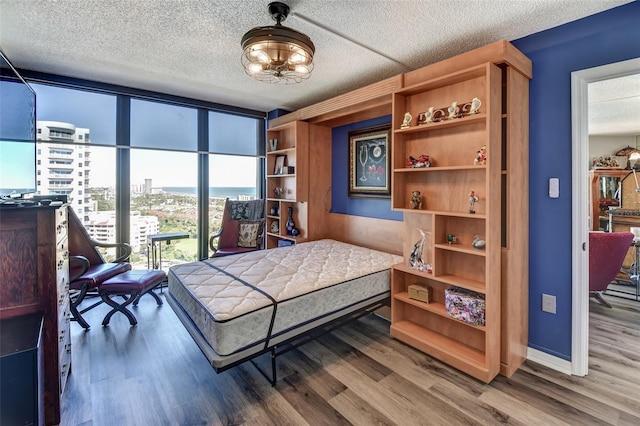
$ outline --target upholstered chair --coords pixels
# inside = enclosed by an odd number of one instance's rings
[[[601,292],[604,292],[620,271],[626,255],[635,236],[629,232],[600,232],[594,231],[589,233],[589,295],[596,298],[597,301],[610,308],[612,307],[602,296]]]

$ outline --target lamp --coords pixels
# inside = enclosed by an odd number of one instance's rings
[[[255,27],[243,35],[241,43],[243,50],[241,61],[246,73],[259,81],[278,84],[285,84],[298,83],[309,78],[313,65],[312,61],[315,50],[315,46],[309,37],[299,31],[280,25],[286,19],[289,13],[289,6],[281,2],[273,2],[268,5],[269,13],[276,22],[276,26]]]

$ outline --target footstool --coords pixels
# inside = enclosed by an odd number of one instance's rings
[[[166,275],[164,271],[160,270],[131,270],[126,272],[119,274],[105,281],[98,287],[98,291],[103,301],[114,308],[103,319],[102,325],[107,326],[111,318],[116,312],[120,312],[127,316],[131,325],[136,325],[137,321],[134,315],[127,307],[131,304],[137,305],[140,297],[145,294],[149,294],[154,297],[158,305],[162,305],[162,300],[152,290],[166,279]],[[124,298],[124,303],[117,303],[111,296],[120,296]]]

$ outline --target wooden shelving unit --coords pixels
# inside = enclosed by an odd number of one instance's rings
[[[404,258],[408,259],[414,244],[420,239],[420,229],[427,235],[422,259],[433,267],[430,272],[420,271],[404,264],[394,266],[392,274],[392,336],[409,344],[485,382],[491,381],[501,370],[501,346],[509,342],[501,342],[501,323],[505,316],[501,292],[508,255],[501,251],[506,247],[509,199],[508,190],[509,174],[505,155],[508,147],[507,130],[509,122],[505,65],[500,67],[489,62],[455,72],[439,76],[397,91],[393,96],[393,131],[392,152],[393,172],[392,209],[404,212]],[[453,286],[479,293],[486,304],[484,326],[471,325],[453,317],[445,310],[445,290]],[[415,116],[431,108],[446,109],[456,100],[459,106],[478,97],[482,103],[478,113],[416,126]],[[430,287],[433,300],[429,304],[408,298],[408,288],[412,283]],[[429,156],[432,165],[427,168],[410,168],[405,165],[409,156],[418,157],[423,154]],[[421,191],[422,210],[409,208],[412,191]],[[486,165],[474,165],[475,154],[484,146],[487,152]],[[410,112],[414,118],[409,128],[401,129],[405,112]],[[486,241],[485,249],[475,249],[472,244],[475,235]],[[470,190],[480,197],[471,210],[469,199]],[[456,242],[450,243],[447,238],[450,233],[456,236]],[[515,150],[528,149],[526,145]]]
[[[307,239],[308,220],[308,185],[309,173],[308,169],[309,155],[308,151],[309,141],[309,123],[296,121],[269,129],[267,133],[267,158],[266,165],[267,169],[266,230],[266,248],[278,247],[279,241],[284,240],[294,243],[303,241]],[[286,231],[286,221],[289,207],[293,208],[293,219],[300,235],[296,236],[288,235]],[[293,167],[293,171],[286,170],[282,173],[276,173],[276,163],[278,159],[284,157],[284,168]],[[277,138],[277,146],[275,150],[271,150],[269,141]],[[278,196],[276,192],[276,188],[281,188],[284,192]],[[276,210],[276,214],[271,214],[272,208]],[[272,228],[275,221],[277,231]]]

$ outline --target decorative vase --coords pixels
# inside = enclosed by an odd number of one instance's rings
[[[295,224],[293,218],[293,207],[288,207],[288,216],[286,222],[286,229],[287,235],[293,235],[293,229],[295,228]]]

